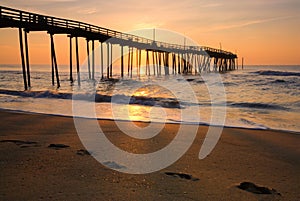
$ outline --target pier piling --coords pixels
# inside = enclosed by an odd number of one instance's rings
[[[100,53],[101,67],[101,80],[105,79],[104,78],[104,62],[103,58],[104,60],[103,51],[103,42],[99,42],[101,43],[100,48]]]
[[[73,64],[72,49],[72,36],[69,36],[70,40],[69,38],[70,41],[69,42],[70,58],[70,68],[69,72],[70,72],[69,78],[71,83],[73,83]]]
[[[110,73],[110,55],[109,57],[110,53],[109,43],[108,42],[106,43],[107,49],[107,79],[109,79]]]
[[[51,45],[51,54],[52,60],[51,58],[52,62],[52,76],[53,81],[52,83],[54,86],[54,73],[55,70],[55,74],[57,83],[57,88],[61,87],[60,86],[60,83],[58,70],[57,61],[55,49],[54,39],[53,36],[55,34],[50,33]],[[53,68],[54,70],[53,72]]]
[[[91,75],[90,62],[90,52],[89,45],[89,41],[90,40],[86,39],[86,43],[87,53],[88,69],[88,78],[91,79]]]
[[[76,35],[75,39],[76,47],[76,60],[77,78],[78,86],[82,85],[81,84],[80,75],[80,68],[79,57],[78,42],[78,38]]]
[[[28,88],[26,74],[25,61],[24,54],[23,43],[22,28],[19,28],[19,42],[20,46],[21,62],[23,75],[24,89],[27,90]]]
[[[125,77],[124,76],[124,47],[125,46],[121,45],[121,78]]]
[[[30,69],[29,54],[28,40],[27,36],[28,32],[24,29],[24,33],[25,47],[25,52],[26,64],[27,76],[27,80],[28,88],[31,88],[31,82]]]
[[[93,39],[92,42],[92,80],[95,80],[95,44]]]

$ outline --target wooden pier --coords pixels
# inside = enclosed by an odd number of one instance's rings
[[[116,31],[82,22],[38,14],[0,6],[0,28],[19,28],[19,33],[20,51],[24,85],[25,90],[31,87],[30,76],[29,48],[27,38],[28,33],[35,31],[45,31],[50,35],[51,59],[52,85],[60,86],[59,74],[56,55],[55,46],[54,35],[59,34],[68,35],[70,42],[70,82],[74,82],[73,73],[73,50],[72,43],[75,38],[75,50],[77,77],[77,82],[79,86],[81,82],[78,38],[85,38],[88,58],[88,78],[94,80],[95,78],[95,42],[100,42],[100,67],[101,79],[113,77],[113,66],[112,57],[113,47],[119,45],[121,54],[120,61],[120,75],[122,78],[126,75],[125,56],[127,57],[127,76],[132,77],[133,67],[137,68],[137,74],[139,77],[141,73],[142,57],[143,52],[146,56],[145,60],[146,70],[145,74],[149,76],[152,75],[189,74],[199,74],[203,72],[218,71],[229,71],[237,68],[237,55],[227,51],[201,46],[187,46],[160,42],[137,36]],[[107,58],[104,57],[103,43],[106,43]],[[106,72],[106,76],[104,73],[104,58],[107,61]],[[128,54],[124,56],[124,48],[128,48]],[[136,60],[134,62],[134,53]]]

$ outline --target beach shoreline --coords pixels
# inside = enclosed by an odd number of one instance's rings
[[[78,136],[71,117],[15,112],[0,109],[1,122],[0,143],[0,167],[1,173],[0,200],[142,200],[279,200],[299,200],[300,160],[300,135],[291,132],[234,128],[224,128],[221,138],[212,153],[206,159],[198,160],[198,154],[209,126],[203,125],[190,125],[198,127],[198,132],[193,144],[184,156],[172,165],[160,171],[143,175],[134,175],[121,173],[103,166],[87,153]],[[172,141],[180,124],[166,124],[162,132],[151,140],[137,140],[123,134],[116,126],[113,120],[97,120],[107,137],[115,144],[121,148],[133,153],[148,153],[162,148]],[[236,187],[243,182],[250,182],[257,185],[276,190],[276,193],[268,194],[255,194]],[[63,144],[69,146],[64,148],[48,147],[52,144]],[[148,123],[134,122],[139,126],[145,127]],[[183,173],[192,177],[179,176]]]
[[[223,125],[225,126],[217,125],[210,125],[207,123],[201,122],[197,124],[194,122],[179,122],[176,121],[172,122],[166,122],[167,125],[168,124],[173,125],[177,125],[181,124],[186,125],[200,126],[204,126],[209,127],[209,126],[216,127],[221,127],[227,129],[235,129],[259,131],[267,131],[280,132],[290,134],[300,135],[300,132],[291,130],[287,130],[271,128],[261,128],[249,127],[235,126],[231,126]],[[96,118],[80,117],[76,117],[79,118],[84,119],[88,119],[100,121],[104,121],[115,122],[115,121],[120,122],[126,122],[130,123],[131,122],[136,123],[147,124],[151,123],[160,124],[165,124],[166,123],[151,121],[141,120],[136,120],[132,121],[124,119],[120,119],[102,118]],[[75,117],[67,115],[61,114],[50,114],[35,112],[26,111],[18,110],[6,109],[0,108],[0,112],[18,113],[22,114],[37,115],[47,115],[51,116],[56,117],[74,118]]]

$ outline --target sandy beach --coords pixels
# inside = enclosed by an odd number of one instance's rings
[[[198,160],[198,154],[207,130],[207,126],[199,126],[197,137],[188,152],[174,164],[158,172],[144,175],[134,175],[121,173],[105,167],[85,152],[77,134],[72,118],[37,114],[26,114],[1,111],[0,134],[0,200],[284,200],[295,201],[300,200],[300,135],[292,133],[266,130],[256,130],[229,128],[224,129],[220,140],[211,154],[203,160]],[[160,149],[169,143],[178,129],[178,125],[167,124],[159,135],[150,140],[136,140],[121,133],[113,121],[99,120],[100,125],[110,140],[122,149],[135,153],[148,153]],[[237,187],[243,182],[250,182],[254,185],[268,189],[270,194],[253,193],[250,186],[247,191]],[[69,146],[64,148],[48,147],[52,144],[61,144]],[[142,127],[147,125],[144,123],[135,123]]]

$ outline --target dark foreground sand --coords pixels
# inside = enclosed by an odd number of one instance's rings
[[[278,200],[300,201],[300,135],[275,131],[259,131],[243,129],[224,129],[221,139],[212,153],[205,160],[198,160],[198,154],[208,127],[200,126],[197,137],[193,145],[185,155],[174,164],[167,168],[158,172],[145,175],[131,175],[117,172],[104,167],[92,157],[81,152],[81,155],[76,152],[84,148],[77,135],[72,118],[32,114],[23,114],[0,111],[0,119],[0,200]],[[160,149],[171,141],[179,127],[175,125],[166,125],[162,133],[151,140],[134,140],[124,135],[115,127],[114,122],[100,120],[101,126],[111,141],[123,149],[136,153],[146,153]],[[261,194],[256,194],[242,190],[236,187],[242,182],[251,182],[259,186],[275,189],[276,193],[267,195]],[[47,147],[51,144],[65,144],[71,147],[57,149]],[[175,173],[184,173],[193,176],[192,180],[184,175],[182,179]],[[146,126],[140,122],[139,126]],[[171,171],[171,175],[164,174]]]

